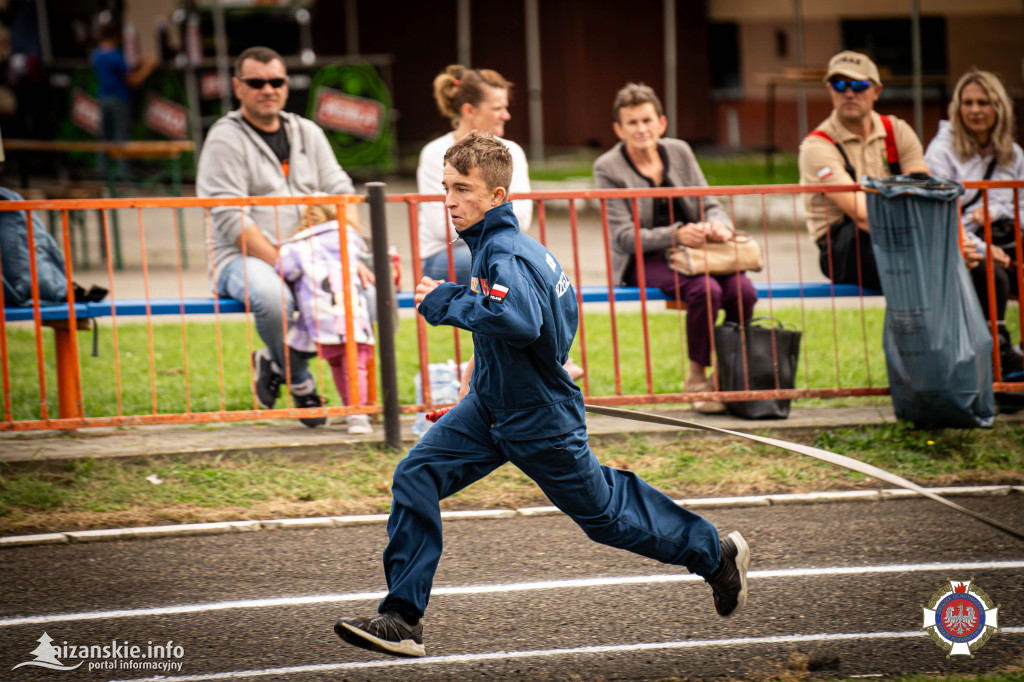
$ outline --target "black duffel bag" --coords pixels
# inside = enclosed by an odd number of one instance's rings
[[[729,321],[715,328],[715,340],[718,363],[719,390],[730,391],[794,389],[801,332],[785,328],[780,322],[772,327],[773,317],[758,317],[749,321],[745,327]],[[726,402],[729,412],[737,416],[748,419],[780,419],[788,417],[790,410],[790,399]],[[744,347],[746,351],[746,364],[743,358]],[[778,378],[776,381],[776,362],[778,371]]]

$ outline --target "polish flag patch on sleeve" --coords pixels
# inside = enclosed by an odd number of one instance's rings
[[[503,302],[510,288],[495,282],[490,289],[489,300],[500,303]]]
[[[832,172],[831,168],[826,166],[818,170],[816,174],[819,180],[824,180],[831,176]]]

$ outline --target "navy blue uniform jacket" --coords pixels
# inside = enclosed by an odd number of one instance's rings
[[[579,323],[576,295],[565,272],[544,246],[521,232],[510,203],[505,203],[486,212],[483,220],[460,233],[472,252],[471,286],[443,283],[423,299],[418,312],[432,325],[452,325],[473,333],[475,356],[471,387],[492,417],[492,435],[505,440],[531,440],[558,436],[586,425],[582,392],[563,369]]]

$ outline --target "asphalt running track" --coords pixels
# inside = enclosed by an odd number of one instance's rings
[[[339,614],[372,612],[384,586],[379,557],[386,538],[383,525],[15,548],[0,551],[0,676],[4,680],[121,680],[134,679],[201,680],[248,678],[262,680],[655,680],[665,678],[767,677],[805,669],[815,676],[885,676],[909,672],[989,673],[1024,663],[1024,544],[926,499],[707,510],[705,515],[722,529],[740,528],[752,546],[751,598],[745,610],[730,620],[715,616],[708,586],[681,571],[589,542],[569,520],[559,516],[454,521],[446,524],[446,548],[425,625],[426,659],[397,659],[345,646],[330,630]],[[921,630],[923,604],[949,579],[973,578],[999,605],[999,631],[974,657],[947,657]],[[139,669],[87,670],[102,658],[62,657],[61,665],[83,665],[67,673],[30,665],[44,631],[58,646],[163,645],[172,640],[181,668],[162,672]],[[1024,495],[964,499],[964,505],[1024,527]]]

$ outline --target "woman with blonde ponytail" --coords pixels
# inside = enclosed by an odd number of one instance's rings
[[[512,84],[496,71],[488,69],[469,69],[460,65],[450,65],[435,77],[433,84],[434,97],[441,115],[450,120],[453,131],[427,144],[421,152],[417,172],[418,193],[435,194],[441,192],[445,153],[452,145],[474,130],[491,133],[509,149],[513,162],[513,172],[509,190],[512,206],[521,231],[526,232],[532,221],[532,200],[515,200],[516,193],[530,192],[527,158],[518,144],[504,138],[504,125],[511,118],[508,110],[509,94]],[[456,283],[469,286],[472,258],[468,246],[460,239],[442,203],[419,203],[418,210],[419,244],[424,276],[437,280],[449,281],[448,246],[451,241]],[[563,367],[574,381],[582,377],[585,371],[570,358]]]
[[[513,198],[517,192],[530,192],[527,158],[519,144],[503,138],[505,124],[510,118],[508,107],[511,83],[496,71],[488,69],[469,69],[460,65],[449,65],[433,80],[433,93],[440,113],[451,122],[453,130],[427,144],[421,152],[417,172],[418,193],[435,194],[442,192],[443,154],[457,141],[473,130],[491,133],[502,141],[513,156],[513,176],[509,191]],[[424,275],[437,280],[450,280],[447,253],[447,244],[458,237],[441,203],[420,203],[418,208],[419,242]],[[469,285],[471,256],[464,242],[456,241],[452,246],[456,283]],[[532,217],[532,202],[528,200],[513,201],[514,211],[523,232],[529,229]]]

